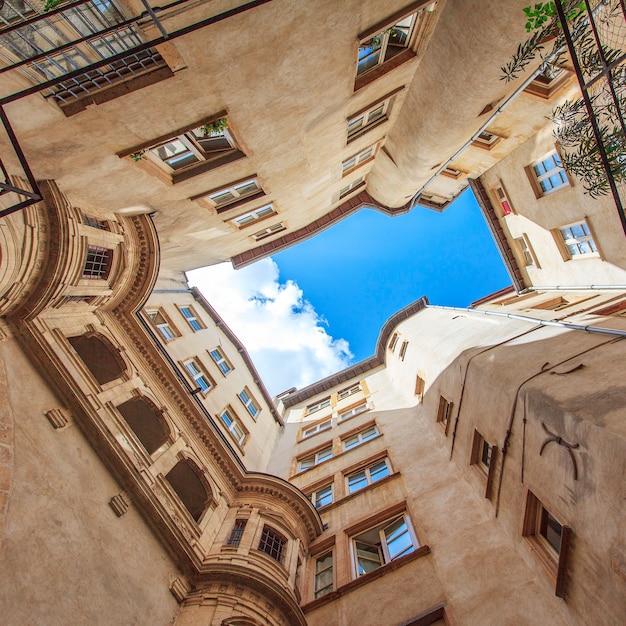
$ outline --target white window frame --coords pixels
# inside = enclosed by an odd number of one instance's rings
[[[409,515],[406,512],[391,518],[380,524],[375,525],[367,530],[351,537],[351,541],[353,572],[355,578],[365,575],[382,567],[401,557],[411,553],[420,547],[418,539],[414,531]],[[405,535],[410,541],[409,545],[396,547],[392,544]],[[365,561],[376,565],[370,569],[360,565]],[[377,539],[376,543],[372,543],[372,539]],[[395,534],[394,527],[398,527]],[[369,541],[365,541],[366,535]]]
[[[331,482],[320,487],[314,490],[311,494],[311,500],[313,504],[316,509],[322,508],[331,504],[334,500],[334,492],[333,483]],[[329,501],[322,503],[323,500],[328,499],[328,493],[330,497]]]
[[[216,209],[218,213],[228,209],[232,205],[264,194],[263,190],[256,175],[248,178],[236,181],[227,186],[222,187],[209,192],[197,198],[191,198],[203,200]]]
[[[563,167],[560,157],[555,149],[532,164],[531,171],[535,181],[537,190],[540,196],[544,196],[569,186],[569,180]]]
[[[230,223],[234,225],[236,228],[241,229],[248,227],[257,223],[262,220],[277,214],[274,204],[270,202],[257,208],[242,214],[230,220]]]
[[[250,415],[256,420],[261,409],[246,386],[242,391],[238,393],[238,397]]]
[[[334,555],[332,550],[316,558],[314,574],[314,597],[315,599],[333,591],[334,587]],[[330,583],[320,584],[322,581],[322,574],[326,579],[329,572],[330,574]],[[320,562],[327,562],[329,558],[331,563],[327,564],[325,563],[321,569],[319,567]]]
[[[372,129],[388,120],[394,95],[390,95],[372,104],[369,108],[354,115],[350,116],[347,120],[347,137],[348,143]]]
[[[215,386],[214,382],[204,369],[197,359],[193,358],[190,358],[183,361],[183,365],[188,375],[201,390],[202,395],[207,395]],[[204,385],[199,382],[199,381],[203,381]],[[205,390],[204,386],[208,387]]]
[[[339,401],[344,399],[352,395],[361,391],[362,389],[360,382],[352,386],[343,390],[339,391],[337,397]]]
[[[339,199],[342,199],[358,188],[365,184],[365,176],[360,176],[354,180],[346,186],[341,189],[339,193]]]
[[[179,335],[161,308],[156,309],[150,309],[146,310],[146,314],[152,323],[159,331],[163,339],[168,342],[176,339]],[[158,321],[156,317],[160,317],[164,321]]]
[[[386,456],[373,462],[368,465],[350,473],[345,475],[346,493],[350,495],[362,490],[388,477],[393,473],[389,459]],[[357,483],[353,480],[358,477],[358,484],[365,483],[358,487],[352,488]],[[386,468],[385,473],[381,474],[383,464]]]
[[[598,248],[590,228],[585,219],[580,221],[563,226],[558,229],[564,251],[569,259],[584,258],[599,256]],[[576,234],[575,229],[580,229],[581,235]]]
[[[390,24],[376,33],[361,40],[359,44],[356,73],[357,78],[382,65],[404,49],[409,48],[412,42],[413,34],[416,21],[417,12],[413,12]],[[399,29],[406,33],[404,40],[400,42],[396,36]],[[368,63],[365,59],[373,60],[373,63]],[[389,53],[398,48],[395,54]]]
[[[225,355],[221,348],[218,346],[210,350],[209,349],[209,354],[214,362],[217,366],[222,374],[222,375],[226,376],[232,372],[234,368],[230,362]]]
[[[373,424],[357,432],[343,438],[342,441],[343,450],[347,451],[363,444],[379,436],[380,434],[376,424]]]
[[[522,235],[522,236],[514,238],[515,245],[516,245],[526,267],[534,266],[535,262],[534,257],[532,253],[526,236]]]
[[[502,137],[492,132],[485,129],[472,141],[472,145],[487,150],[491,150],[502,138]]]
[[[284,222],[279,222],[253,234],[252,237],[255,241],[259,241],[278,233],[288,229]]]
[[[332,444],[331,444],[322,448],[317,451],[298,460],[298,472],[304,472],[332,458],[333,454]]]
[[[216,157],[239,148],[234,138],[227,128],[219,132],[212,132],[203,137],[202,125],[187,131],[155,144],[146,148],[143,155],[163,170],[172,175],[192,168],[199,163],[212,160]],[[203,148],[201,141],[213,139],[218,140],[224,139],[228,144],[228,148],[217,148],[212,151]],[[167,146],[173,146],[177,143],[185,149],[167,157],[159,155],[159,150],[167,150]],[[179,167],[173,167],[171,163],[184,158],[193,158],[193,160]]]
[[[331,428],[332,424],[332,419],[329,415],[329,417],[325,419],[310,426],[303,428],[301,438],[303,439],[311,437],[317,433],[322,432]]]
[[[371,145],[350,157],[342,162],[342,176],[345,176],[364,164],[374,159],[376,155],[379,144],[379,142]]]
[[[239,446],[243,446],[247,438],[247,432],[240,420],[234,411],[229,405],[220,412],[220,418],[223,424],[238,444]]]
[[[316,403],[311,405],[307,406],[305,410],[305,414],[307,416],[331,405],[331,399],[329,395],[328,397],[324,398]]]
[[[189,305],[180,305],[178,307],[181,314],[185,319],[188,324],[195,333],[206,328],[205,326],[193,308]],[[188,314],[185,312],[187,310]]]
[[[356,416],[369,410],[366,400],[356,405],[339,413],[339,421],[343,422],[351,418]]]

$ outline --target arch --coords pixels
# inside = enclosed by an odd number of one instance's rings
[[[170,429],[162,413],[150,399],[142,396],[130,398],[131,399],[117,406],[117,409],[140,441],[146,449],[149,454],[152,454],[166,442],[170,434]]]
[[[103,385],[111,381],[121,377],[126,370],[126,365],[118,350],[113,345],[110,340],[98,333],[90,333],[67,338],[69,342],[85,364],[99,384]]]
[[[194,462],[189,459],[183,459],[176,464],[168,473],[165,477],[195,521],[198,522],[201,518],[212,498],[212,494],[200,469]]]

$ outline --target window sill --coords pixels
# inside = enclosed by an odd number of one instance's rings
[[[304,613],[309,612],[337,599],[347,593],[382,577],[415,560],[416,560],[431,553],[428,545],[424,545],[419,547],[413,552],[384,565],[376,570],[360,577],[306,604],[301,607]]]
[[[407,48],[390,59],[356,77],[354,87],[354,92],[358,91],[392,70],[416,57],[416,53],[412,50]]]

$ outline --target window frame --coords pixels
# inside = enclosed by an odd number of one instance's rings
[[[328,483],[325,483],[321,486],[313,490],[310,497],[311,501],[316,509],[318,510],[331,504],[335,501],[334,486],[332,481]],[[323,493],[327,493],[330,492],[330,500],[322,504],[321,502],[324,497]]]
[[[503,137],[491,131],[483,129],[480,133],[476,138],[472,140],[471,145],[478,148],[489,151],[493,149],[503,138]]]
[[[394,561],[414,552],[420,548],[419,540],[416,534],[408,512],[404,511],[389,518],[382,522],[374,524],[366,529],[350,536],[351,557],[353,578],[358,579],[386,566]],[[368,571],[359,563],[359,550],[357,543],[376,549],[377,559],[370,558],[370,562],[379,562],[378,566]],[[410,545],[392,555],[390,544],[404,534],[408,535]],[[401,535],[386,534],[389,530],[401,520],[405,529]],[[362,538],[375,532],[378,536],[379,543],[373,544]],[[370,550],[368,554],[374,554],[374,550]]]
[[[146,171],[157,176],[166,182],[176,184],[195,176],[242,158],[246,156],[242,150],[226,110],[215,115],[198,120],[191,124],[118,153],[118,158],[127,158]],[[203,148],[200,142],[211,137],[198,137],[194,131],[201,131],[202,127],[224,118],[227,120],[227,127],[213,138],[224,138],[228,144],[229,148],[217,149],[212,152]],[[178,141],[195,160],[178,168],[174,168],[154,151]],[[173,159],[180,154],[175,153],[168,160]]]
[[[600,252],[597,243],[597,239],[589,223],[586,219],[561,226],[552,231],[555,240],[564,260],[567,261],[585,259],[601,258]],[[587,244],[591,251],[585,252],[572,253],[572,247],[575,246],[580,250],[580,246]],[[581,228],[583,234],[580,238],[574,234],[573,228]],[[571,233],[572,237],[568,239],[565,233],[568,229]]]
[[[365,108],[358,111],[348,117],[346,121],[347,145],[375,128],[383,124],[389,120],[395,101],[397,94],[405,88],[401,87],[373,102]],[[372,118],[372,113],[380,110],[379,114]],[[363,120],[361,124],[354,126],[359,120]]]
[[[380,432],[376,423],[372,423],[362,428],[355,432],[344,435],[341,439],[342,448],[344,452],[351,450],[364,444],[371,440],[380,436]],[[346,441],[356,437],[356,442],[348,447],[346,447]],[[364,433],[374,430],[373,434],[364,438]]]
[[[113,262],[113,256],[114,250],[103,246],[88,244],[85,254],[85,259],[82,266],[81,280],[108,280],[111,273]]]
[[[257,242],[265,239],[281,232],[287,230],[287,225],[283,220],[264,229],[252,234],[251,237]]]
[[[315,600],[333,591],[335,587],[334,580],[334,573],[335,569],[334,564],[334,551],[332,549],[319,556],[316,556],[315,565],[313,572],[313,596]],[[321,574],[325,574],[330,571],[330,584],[327,584],[321,587],[318,587],[318,578]],[[320,570],[317,568],[320,561],[327,560],[330,556],[330,565],[327,565],[324,569]]]
[[[224,377],[228,376],[234,369],[232,364],[223,351],[220,346],[216,346],[215,348],[208,350],[209,355],[214,363],[218,368]],[[223,364],[228,368],[226,372],[222,365]],[[215,353],[219,354],[219,358],[216,358]]]
[[[354,405],[343,410],[339,412],[338,421],[342,423],[367,411],[371,409],[368,405],[367,400],[362,400]]]
[[[244,446],[248,438],[249,433],[234,410],[231,405],[227,405],[219,414],[222,425],[225,427],[232,437],[240,447]],[[229,419],[224,418],[226,414]]]
[[[323,398],[316,403],[307,406],[305,409],[304,415],[307,416],[325,408],[331,407],[331,397],[329,396]]]
[[[257,550],[265,554],[283,566],[287,550],[288,542],[288,538],[268,524],[264,524],[259,541],[257,546]],[[275,544],[279,544],[280,547],[277,551],[274,547]],[[272,541],[270,544],[267,537],[271,537]]]
[[[571,540],[571,528],[561,522],[557,516],[553,515],[550,511],[532,491],[528,489],[527,494],[522,534],[545,572],[554,585],[556,596],[565,597],[565,585],[568,556]],[[558,550],[547,536],[547,525],[550,517],[560,528],[560,537]]]
[[[254,398],[254,397],[247,386],[242,389],[242,392],[238,392],[237,396],[252,418],[256,421],[260,412],[261,412],[261,408],[258,403]],[[254,407],[254,411],[251,410],[251,407]],[[247,396],[247,401],[243,396]]]
[[[176,305],[181,315],[193,331],[196,332],[206,329],[205,325],[195,310],[191,305]],[[189,317],[184,313],[184,309],[187,309],[190,313]],[[197,328],[194,326],[194,322],[197,326]]]
[[[254,209],[252,209],[235,217],[229,219],[228,221],[232,226],[238,230],[242,230],[278,214],[273,202],[269,202]],[[251,216],[250,220],[243,223],[238,221],[248,217]],[[268,208],[269,212],[262,213]]]
[[[361,391],[362,391],[362,386],[360,381],[355,384],[341,390],[337,394],[337,400],[340,401],[353,395]]]
[[[453,403],[441,394],[437,411],[436,420],[437,423],[443,431],[447,437],[450,425]]]
[[[210,391],[215,388],[215,381],[213,380],[197,357],[190,357],[182,361],[183,368],[189,377],[200,391],[203,396],[207,396]],[[204,379],[204,383],[209,387],[205,390],[202,385],[198,384],[198,379]],[[189,366],[191,363],[196,372],[192,372]]]
[[[314,451],[302,456],[297,459],[297,473],[301,473],[309,470],[333,458],[334,456],[332,441]],[[309,465],[308,463],[312,461]]]
[[[180,336],[180,334],[165,312],[163,308],[159,307],[154,309],[151,308],[145,309],[145,314],[149,321],[159,332],[162,340],[169,343]],[[159,322],[154,318],[159,315],[163,320],[163,322]]]
[[[190,197],[190,200],[200,202],[209,208],[214,210],[220,214],[262,197],[266,195],[261,185],[257,173],[250,176],[234,181],[227,185],[210,190],[202,194]],[[245,184],[254,183],[256,189],[245,193],[241,193],[236,189],[239,187],[243,188]],[[227,195],[230,194],[232,198],[223,202],[216,201],[213,196]]]
[[[353,192],[366,186],[365,175],[360,176],[347,185],[340,189],[339,194],[339,201],[347,197]]]
[[[306,439],[311,437],[321,432],[323,432],[332,428],[332,419],[331,415],[317,421],[310,425],[302,428],[300,439]]]
[[[387,478],[393,474],[393,468],[387,455],[375,459],[357,469],[344,474],[346,493],[349,496],[361,491]],[[372,468],[376,468],[384,464],[387,472],[379,477],[372,478]],[[367,483],[362,486],[352,489],[350,480],[362,474],[363,478],[358,481]],[[378,470],[374,476],[378,476]]]
[[[225,543],[226,546],[237,548],[239,547],[247,525],[247,518],[237,518],[234,523],[232,527],[228,537]]]
[[[557,150],[553,149],[541,158],[536,160],[527,167],[526,170],[531,181],[535,194],[538,199],[549,195],[563,189],[571,186],[571,182],[563,166]],[[558,175],[560,182],[555,185],[551,178]],[[548,168],[545,163],[549,161],[552,161],[553,167]],[[543,182],[549,181],[549,187],[544,188]],[[540,165],[546,171],[538,172]]]
[[[378,152],[381,142],[377,140],[377,142],[368,146],[357,153],[352,155],[346,159],[342,161],[342,178],[348,175],[361,167],[374,160]],[[355,163],[348,165],[352,160]]]

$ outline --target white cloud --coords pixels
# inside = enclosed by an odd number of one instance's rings
[[[300,388],[351,365],[352,357],[347,340],[334,339],[326,332],[325,321],[303,297],[303,292],[295,282],[289,280],[284,283],[279,282],[279,268],[272,259],[265,259],[236,271],[227,263],[203,268],[187,273],[189,283],[199,289],[246,347],[270,393],[275,394],[293,386]]]

